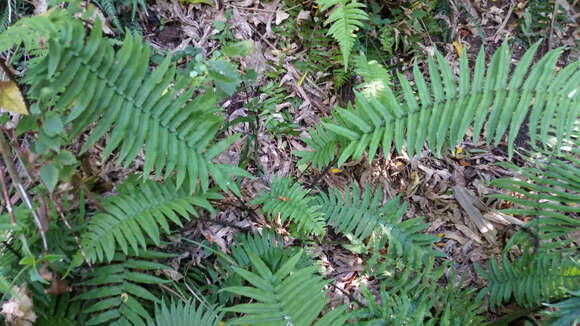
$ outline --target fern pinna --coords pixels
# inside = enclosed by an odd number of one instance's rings
[[[369,161],[374,158],[379,148],[386,152],[390,150],[393,142],[399,154],[405,150],[412,156],[416,153],[420,153],[426,140],[436,155],[440,154],[445,144],[451,147],[455,146],[463,140],[469,127],[473,126],[473,138],[476,142],[486,122],[487,143],[497,145],[507,133],[508,154],[511,158],[514,150],[514,143],[526,116],[529,116],[529,131],[530,143],[534,145],[539,141],[546,143],[553,137],[553,143],[560,147],[564,139],[579,135],[576,123],[580,114],[580,61],[572,63],[554,74],[555,66],[562,49],[556,49],[549,52],[536,63],[531,65],[538,46],[538,42],[526,52],[517,65],[510,79],[510,55],[508,46],[505,42],[494,54],[486,72],[483,47],[476,60],[472,80],[466,54],[460,58],[459,83],[456,83],[450,66],[442,55],[435,49],[436,62],[430,55],[428,62],[429,87],[417,64],[413,66],[414,88],[404,75],[398,74],[403,102],[398,101],[398,91],[386,86],[382,97],[368,99],[356,93],[355,107],[337,108],[333,114],[334,120],[322,120],[323,130],[313,128],[309,133],[312,139],[308,141],[314,153],[321,151],[325,155],[306,152],[295,152],[302,158],[300,164],[311,162],[317,167],[331,161],[338,155],[338,166],[350,158],[357,159],[368,152]],[[338,152],[332,151],[338,143]],[[551,130],[555,130],[557,134],[551,134]]]
[[[85,40],[85,29],[80,21],[67,20],[60,34],[52,34],[48,41],[49,54],[29,69],[25,80],[32,84],[28,96],[39,101],[40,107],[62,112],[68,108],[72,108],[64,122],[72,124],[71,134],[75,136],[93,122],[98,121],[81,151],[85,151],[110,131],[110,138],[104,151],[103,160],[118,148],[118,161],[126,166],[132,163],[145,145],[145,160],[142,172],[147,176],[154,170],[159,177],[165,169],[165,177],[176,171],[176,186],[180,187],[186,181],[191,192],[198,188],[198,181],[204,191],[209,189],[210,175],[224,191],[231,190],[239,195],[239,190],[231,175],[248,175],[246,171],[230,165],[215,164],[211,161],[233,143],[239,136],[228,137],[215,144],[213,142],[224,118],[216,114],[215,98],[210,90],[191,100],[197,89],[188,86],[188,78],[175,78],[176,67],[172,65],[169,55],[153,72],[148,74],[150,47],[143,44],[141,37],[127,33],[120,50],[115,52],[108,39],[103,39],[100,20],[96,21],[90,34]]]

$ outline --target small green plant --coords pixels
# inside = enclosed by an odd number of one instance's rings
[[[317,3],[320,7],[320,11],[324,12],[332,8],[328,18],[323,25],[330,25],[329,29],[327,33],[338,41],[343,60],[345,71],[348,67],[350,55],[355,43],[356,33],[363,24],[364,21],[368,20],[368,15],[365,11],[366,6],[354,0],[317,0]]]

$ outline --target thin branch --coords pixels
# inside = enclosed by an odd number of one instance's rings
[[[7,139],[5,138],[4,133],[0,133],[0,152],[5,163],[7,167],[9,174],[17,188],[23,201],[24,201],[31,212],[40,234],[42,240],[44,251],[48,253],[48,247],[46,238],[45,231],[40,222],[40,219],[36,211],[33,207],[29,198],[23,186],[20,178],[17,172],[11,157]]]
[[[7,211],[8,211],[11,221],[12,226],[16,225],[13,209],[6,184],[4,173],[4,169],[0,165],[0,183],[1,181],[3,195],[6,202]]]

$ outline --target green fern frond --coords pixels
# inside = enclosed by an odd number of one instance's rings
[[[239,195],[239,188],[230,176],[250,176],[246,171],[230,165],[214,164],[211,160],[229,147],[240,135],[229,137],[212,144],[224,118],[216,114],[215,98],[209,91],[190,100],[197,89],[189,87],[187,79],[175,79],[176,68],[172,64],[169,56],[154,71],[147,75],[150,49],[139,36],[135,37],[127,33],[120,50],[115,53],[109,41],[102,37],[100,21],[96,21],[89,37],[85,40],[85,29],[80,21],[66,22],[61,34],[53,34],[48,41],[49,55],[28,70],[25,80],[32,85],[28,94],[30,98],[39,100],[40,107],[60,111],[72,108],[65,122],[72,124],[71,135],[77,135],[90,124],[97,122],[82,150],[85,151],[110,131],[110,138],[104,150],[103,160],[118,148],[118,162],[127,166],[132,163],[144,147],[146,153],[143,172],[147,177],[154,169],[159,176],[164,169],[166,178],[175,170],[177,177],[176,187],[180,187],[186,180],[191,191],[197,190],[199,182],[203,191],[208,191],[210,175],[223,191],[230,190]]]
[[[548,307],[543,314],[549,318],[544,325],[547,326],[563,326],[576,325],[580,323],[580,290],[578,291],[567,291],[571,296],[570,298],[554,304],[544,304]]]
[[[473,289],[462,289],[462,280],[456,286],[453,281],[445,286],[441,285],[440,280],[449,268],[448,263],[435,268],[435,261],[433,257],[422,266],[420,271],[405,264],[395,267],[398,263],[390,258],[376,270],[375,276],[381,281],[377,299],[365,286],[361,286],[361,291],[368,306],[355,309],[353,313],[353,325],[485,325],[481,301],[475,300]],[[452,268],[451,273],[446,279],[455,280],[455,273]]]
[[[382,198],[382,192],[380,188],[373,194],[368,184],[363,192],[353,183],[352,192],[347,188],[344,197],[338,189],[330,189],[328,194],[322,193],[317,197],[317,203],[326,213],[327,223],[335,228],[337,232],[344,234],[352,233],[360,242],[365,239],[373,233],[381,239],[382,244],[389,240],[389,255],[403,257],[413,264],[419,265],[434,255],[433,245],[437,240],[437,236],[421,233],[428,225],[419,218],[414,218],[402,221],[407,206],[405,202],[401,206],[399,196],[380,206]]]
[[[38,49],[43,46],[38,42],[42,39],[46,40],[50,34],[58,33],[64,21],[65,21],[71,18],[62,11],[57,11],[59,10],[50,12],[47,16],[39,15],[32,17],[25,17],[17,21],[0,34],[0,52],[3,52],[21,44],[29,51],[32,51]]]
[[[489,281],[486,288],[482,289],[478,296],[482,296],[489,292],[489,302],[491,309],[508,301],[513,296],[518,304],[526,307],[539,305],[540,303],[564,297],[566,293],[561,288],[565,288],[576,291],[580,288],[580,264],[567,256],[560,257],[560,255],[539,254],[533,256],[531,260],[521,260],[512,264],[505,257],[500,266],[494,258],[490,260],[488,273],[476,265],[477,272]]]
[[[72,300],[71,293],[66,293],[56,296],[51,296],[47,298],[43,287],[40,287],[38,297],[34,297],[35,311],[37,314],[38,318],[34,325],[39,326],[52,326],[56,325],[63,326],[75,326],[82,325],[84,321],[80,315],[82,302],[78,300]]]
[[[325,224],[323,218],[324,213],[321,210],[321,206],[313,204],[314,198],[297,183],[292,184],[292,179],[285,177],[276,177],[273,181],[269,192],[263,192],[249,204],[254,205],[258,205],[262,204],[262,210],[268,214],[271,218],[275,218],[279,217],[282,223],[290,220],[296,224],[298,232],[307,234],[311,233],[320,236],[324,234],[325,229]]]
[[[251,262],[248,255],[248,252],[252,252],[262,259],[267,265],[273,268],[277,266],[284,251],[284,240],[272,231],[262,230],[262,233],[256,232],[253,235],[249,234],[238,236],[234,245],[230,249],[232,258],[238,265],[238,267],[243,267],[250,266]]]
[[[146,248],[146,238],[151,239],[156,245],[160,245],[160,230],[169,233],[169,223],[172,222],[182,227],[181,218],[189,220],[191,215],[198,217],[195,207],[201,207],[213,213],[213,209],[208,199],[222,198],[214,192],[209,192],[198,194],[192,194],[182,189],[176,189],[170,180],[163,184],[147,181],[108,199],[103,205],[107,211],[95,215],[90,221],[86,231],[82,234],[81,243],[88,259],[93,262],[108,261],[112,260],[118,247],[127,255],[129,248],[138,253],[139,248]]]
[[[358,88],[361,94],[368,98],[377,97],[377,98],[383,95],[384,91],[387,86],[391,87],[392,86],[390,74],[381,64],[374,60],[368,61],[364,53],[362,53],[353,58],[356,73],[362,77],[364,81]]]
[[[256,303],[241,304],[224,309],[225,311],[242,313],[247,315],[236,319],[228,321],[227,325],[280,325],[311,326],[326,305],[324,286],[328,283],[315,273],[318,267],[314,266],[299,269],[295,268],[302,255],[301,251],[288,260],[278,270],[272,270],[265,265],[264,261],[252,253],[247,252],[252,263],[252,271],[236,267],[235,272],[242,276],[251,286],[245,286],[229,287],[222,290],[253,299]],[[344,305],[327,314],[313,325],[315,326],[332,325],[343,325],[348,318],[348,314],[344,313],[346,308]]]
[[[486,72],[485,65],[485,55],[482,48],[477,58],[472,79],[466,55],[460,58],[459,84],[455,82],[450,66],[439,52],[435,51],[436,62],[429,56],[428,72],[430,88],[416,63],[413,70],[415,87],[411,85],[405,76],[399,73],[400,89],[404,99],[401,104],[396,96],[397,91],[386,86],[383,99],[375,98],[367,99],[358,93],[356,97],[356,110],[337,108],[333,114],[335,121],[322,123],[327,133],[331,134],[326,141],[316,145],[319,149],[339,141],[339,166],[349,158],[357,159],[367,151],[371,160],[380,146],[386,154],[394,143],[398,152],[407,151],[410,156],[421,151],[426,140],[435,154],[439,155],[444,147],[454,147],[462,141],[469,127],[473,125],[473,140],[477,140],[486,122],[486,143],[497,145],[507,135],[508,153],[511,158],[514,150],[514,143],[525,118],[529,115],[529,135],[531,144],[548,141],[550,129],[558,130],[554,148],[559,149],[565,139],[579,135],[574,123],[579,119],[580,110],[580,61],[568,65],[555,75],[554,68],[562,49],[551,50],[533,66],[532,61],[539,43],[530,48],[522,57],[509,79],[510,55],[506,42],[494,54]]]
[[[81,312],[89,317],[84,325],[127,325],[144,326],[152,320],[147,309],[142,305],[146,303],[159,303],[160,299],[145,287],[151,284],[162,284],[170,282],[150,274],[148,271],[172,269],[168,266],[151,261],[151,259],[173,257],[173,255],[149,251],[142,251],[137,257],[128,257],[117,252],[111,264],[95,267],[94,271],[88,273],[87,279],[82,282],[82,286],[91,287],[88,291],[76,296],[75,300],[87,301],[86,306]]]
[[[358,29],[363,26],[363,22],[369,19],[368,15],[364,10],[367,6],[354,0],[316,0],[322,12],[332,7],[334,7],[324,25],[331,25],[327,33],[337,40],[342,54],[345,71],[348,67],[348,62],[355,40]]]
[[[301,158],[297,165],[305,165],[311,161],[313,166],[319,169],[330,164],[334,160],[338,139],[336,135],[323,129],[321,126],[317,125],[315,127],[308,130],[310,138],[301,138],[314,151],[294,151],[293,154]]]
[[[117,11],[114,2],[114,0],[93,0],[98,6],[104,12],[107,17],[115,26],[117,28],[121,30],[121,25],[117,15]]]
[[[216,326],[220,325],[223,317],[223,313],[213,307],[204,307],[200,304],[196,308],[194,300],[189,300],[184,303],[180,301],[176,302],[171,302],[168,307],[163,300],[160,305],[156,305],[154,321],[149,323],[149,326]]]
[[[523,155],[523,159],[536,165],[531,167],[519,167],[512,163],[506,162],[498,164],[519,174],[519,178],[503,178],[492,180],[491,184],[502,189],[509,190],[512,194],[493,194],[488,196],[512,203],[514,208],[502,210],[505,214],[512,214],[516,216],[530,216],[534,217],[526,226],[540,241],[540,250],[551,250],[566,247],[573,239],[565,239],[568,234],[572,235],[574,231],[580,229],[580,221],[578,217],[580,210],[580,160],[572,154],[564,153],[557,154],[544,151],[536,154]],[[534,243],[527,232],[519,231],[506,246],[506,250],[515,244],[526,244],[530,246]]]

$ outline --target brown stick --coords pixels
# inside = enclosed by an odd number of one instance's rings
[[[39,231],[43,244],[44,251],[48,253],[48,247],[45,232],[38,216],[30,201],[28,196],[23,186],[20,178],[17,172],[11,157],[7,139],[5,138],[4,133],[0,133],[0,152],[3,159],[7,167],[8,172],[20,195],[22,199],[30,210],[33,216],[35,222]]]
[[[16,224],[13,209],[7,188],[4,174],[4,170],[0,165],[0,183],[1,181],[3,195],[6,202],[7,211],[8,211],[11,221],[11,223],[14,227]]]

